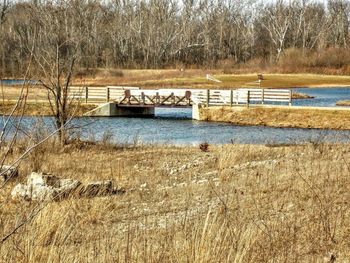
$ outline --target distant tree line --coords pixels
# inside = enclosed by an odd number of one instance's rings
[[[327,4],[310,0],[263,1],[251,0],[44,0],[21,1],[0,0],[0,63],[2,75],[19,75],[25,70],[27,61],[31,58],[36,69],[42,74],[49,74],[51,61],[61,61],[67,67],[61,66],[62,72],[71,65],[83,68],[154,68],[173,67],[177,65],[188,65],[214,67],[220,61],[229,61],[235,64],[242,64],[257,59],[276,64],[287,50],[295,49],[302,55],[332,49],[348,52],[350,41],[349,33],[350,11],[350,0],[329,0]]]

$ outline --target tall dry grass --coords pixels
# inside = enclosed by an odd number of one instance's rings
[[[227,122],[239,125],[247,125],[260,126],[279,127],[308,128],[325,129],[346,130],[350,130],[350,120],[349,116],[350,110],[346,109],[326,108],[291,107],[283,106],[270,106],[270,107],[258,105],[251,105],[250,107],[244,106],[233,106],[235,107],[219,106],[203,107],[199,108],[201,120],[221,122]]]
[[[285,73],[315,73],[319,74],[340,75],[348,75],[350,72],[350,56],[349,52],[345,49],[339,48],[330,48],[316,51],[312,52],[304,52],[300,49],[291,48],[286,50],[278,63],[278,72]]]
[[[316,142],[298,146],[274,146],[241,145],[209,146],[209,152],[204,152],[195,147],[151,146],[124,148],[76,142],[60,150],[53,142],[49,142],[39,150],[40,160],[39,170],[83,181],[111,179],[127,191],[124,195],[95,198],[72,198],[59,202],[48,203],[38,215],[0,246],[0,262],[336,262],[345,262],[350,256],[350,209],[349,205],[350,165],[350,145],[336,145],[320,144]],[[6,234],[35,206],[35,202],[12,201],[9,194],[15,184],[24,180],[38,158],[28,158],[20,168],[20,177],[0,191],[0,237]],[[22,151],[20,145],[13,150],[11,159]]]

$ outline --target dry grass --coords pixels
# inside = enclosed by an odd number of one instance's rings
[[[293,92],[292,95],[292,99],[311,99],[315,97],[307,94],[295,92]]]
[[[1,85],[0,88],[1,93],[0,94],[0,102],[5,102],[8,100],[15,100],[19,97],[22,87],[21,85],[7,86]],[[38,85],[36,86],[28,86],[28,92],[27,99],[31,101],[39,101],[47,100],[47,93],[45,89]]]
[[[263,106],[265,107],[258,106],[246,107],[201,107],[199,110],[200,120],[228,122],[239,125],[255,125],[277,127],[313,128],[329,129],[350,130],[350,110],[333,108],[323,108],[294,107]]]
[[[125,195],[90,199],[72,199],[47,205],[37,217],[0,246],[0,262],[331,262],[332,257],[343,263],[350,257],[350,215],[349,198],[350,172],[349,168],[350,152],[348,145],[328,145],[314,143],[302,146],[275,147],[243,145],[209,146],[209,152],[203,152],[197,148],[181,148],[166,146],[120,149],[113,146],[75,143],[61,150],[50,143],[37,149],[37,153],[23,162],[20,168],[20,177],[0,191],[0,237],[8,232],[36,204],[12,201],[8,194],[17,182],[23,182],[35,163],[42,171],[85,181],[111,179],[127,191]],[[23,147],[13,148],[11,159],[21,153]]]
[[[346,100],[342,101],[339,101],[335,104],[338,106],[350,106],[350,100]]]
[[[184,71],[176,70],[122,70],[123,74],[119,77],[97,76],[95,78],[75,79],[74,84],[79,85],[89,84],[90,85],[120,85],[137,86],[149,88],[162,87],[181,87],[204,88],[221,88],[256,87],[256,85],[251,85],[247,84],[257,80],[257,74],[225,74],[220,70],[189,70]],[[263,74],[264,78],[261,87],[281,88],[304,87],[341,86],[350,86],[350,77],[346,76],[311,74]],[[219,83],[206,80],[206,73],[211,74],[223,82]]]
[[[22,114],[26,116],[51,116],[52,112],[49,103],[45,101],[28,101],[26,104],[24,109],[20,109],[13,114],[16,115],[22,115]],[[87,112],[95,108],[96,108],[96,104],[76,103],[72,105],[69,112],[71,112],[73,116],[82,116]],[[9,115],[14,107],[16,102],[17,101],[11,101],[5,100],[7,101],[0,102],[0,115]]]

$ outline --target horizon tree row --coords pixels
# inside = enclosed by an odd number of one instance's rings
[[[41,74],[48,74],[53,61],[62,63],[61,70],[66,71],[72,64],[76,67],[89,69],[94,68],[152,68],[173,67],[177,65],[214,66],[219,62],[227,60],[235,64],[241,64],[257,59],[276,64],[287,49],[298,49],[304,54],[321,51],[330,48],[348,49],[350,42],[349,32],[350,12],[350,0],[328,0],[327,4],[310,0],[295,0],[267,2],[255,0],[150,0],[146,1],[130,0],[47,0],[19,1],[1,0],[0,7],[0,40],[1,76],[22,75],[27,63],[32,57],[34,69]]]

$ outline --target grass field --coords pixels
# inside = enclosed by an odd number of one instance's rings
[[[199,109],[201,120],[223,122],[227,122],[238,125],[247,125],[262,126],[279,127],[308,128],[331,129],[350,130],[350,109],[324,108],[291,107],[265,106],[255,106],[249,107],[203,107]]]
[[[300,146],[243,145],[209,146],[209,152],[203,152],[197,148],[164,146],[120,148],[107,143],[100,145],[85,143],[75,143],[60,149],[51,141],[39,148],[20,165],[20,176],[0,190],[0,238],[7,234],[33,211],[37,202],[11,201],[10,192],[16,183],[25,181],[25,177],[34,170],[56,174],[64,178],[74,178],[84,181],[110,179],[127,191],[124,195],[94,198],[73,198],[63,201],[44,204],[41,212],[0,245],[0,262],[195,262],[336,262],[346,262],[350,255],[350,213],[349,198],[350,172],[349,168],[350,152],[349,145],[328,145],[315,142]],[[24,151],[26,143],[22,142],[12,149],[9,159],[13,159]]]
[[[52,111],[50,105],[47,101],[36,101],[28,100],[25,105],[25,107],[21,107],[20,109],[15,111],[13,115],[16,116],[22,115],[29,116],[52,116]],[[69,112],[69,116],[78,116],[76,117],[83,116],[87,112],[92,110],[92,109],[96,108],[96,104],[74,103],[70,108]],[[9,115],[15,106],[16,102],[15,100],[7,100],[0,103],[0,115]]]
[[[120,70],[118,76],[113,76],[113,71],[105,74],[100,73],[93,78],[89,77],[83,78],[76,78],[74,82],[77,85],[89,84],[90,85],[120,85],[137,86],[149,88],[162,87],[175,87],[220,88],[257,87],[257,83],[251,83],[257,81],[257,74],[224,74],[218,70],[187,70],[183,71],[177,70]],[[261,83],[261,87],[282,88],[305,87],[343,86],[350,86],[350,76],[325,75],[309,74],[263,74],[264,79]],[[206,74],[210,74],[222,82],[221,83],[206,80]]]

